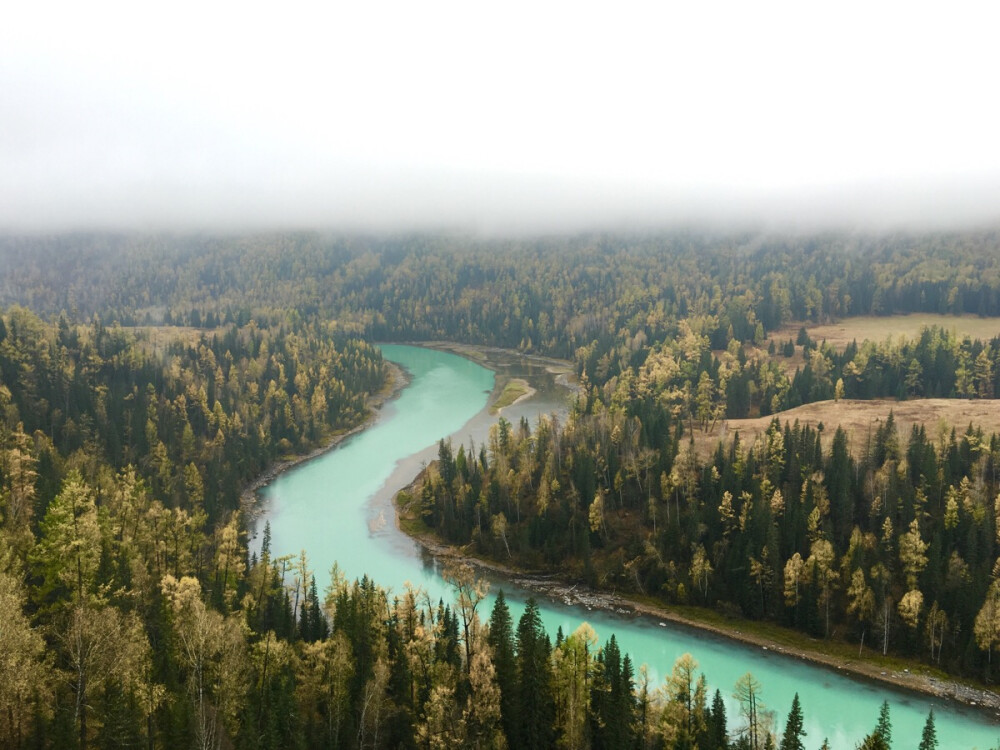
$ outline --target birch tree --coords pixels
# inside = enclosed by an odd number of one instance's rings
[[[480,626],[477,609],[489,591],[489,582],[482,578],[477,578],[473,567],[466,563],[449,563],[443,570],[443,578],[453,586],[457,595],[456,605],[462,620],[466,671],[467,677],[471,669],[472,657],[476,639],[478,640]]]
[[[704,681],[696,677],[697,662],[688,652],[677,659],[663,689],[664,706],[661,722],[662,732],[670,747],[694,747],[698,737],[706,731],[707,727],[705,713],[706,698]]]
[[[225,618],[219,613],[206,607],[202,600],[200,586],[195,578],[185,577],[178,580],[168,573],[160,584],[173,616],[172,634],[175,640],[178,656],[187,673],[188,690],[195,709],[195,737],[198,750],[212,750],[222,745],[228,729],[230,736],[235,736],[237,716],[245,695],[247,675],[247,656],[243,626],[236,616]]]
[[[39,632],[33,628],[24,613],[26,598],[20,582],[13,576],[0,569],[0,676],[0,747],[19,748],[31,730],[29,704],[34,702],[42,709],[51,688],[51,670],[44,658],[45,644]]]
[[[298,703],[302,707],[307,726],[311,727],[319,740],[316,744],[333,747],[340,747],[344,722],[350,707],[349,681],[354,671],[350,644],[343,632],[338,631],[327,640],[304,644],[296,684]]]
[[[163,699],[164,689],[152,681],[151,650],[142,623],[134,613],[124,614],[114,606],[78,603],[69,614],[68,623],[59,636],[66,654],[68,666],[67,677],[74,695],[74,718],[78,730],[79,748],[86,748],[89,741],[88,722],[93,694],[108,680],[114,681],[127,693],[137,698],[148,717]]]
[[[770,731],[769,724],[769,716],[764,703],[760,700],[761,685],[757,679],[749,672],[739,678],[735,686],[733,697],[739,702],[741,713],[746,722],[746,726],[738,733],[747,739],[750,750],[763,750]]]
[[[496,680],[496,673],[489,651],[489,646],[484,639],[477,639],[474,647],[469,678],[470,693],[463,715],[469,745],[478,750],[504,750],[507,746],[501,723],[500,690]]]
[[[560,742],[563,747],[576,748],[584,745],[586,735],[587,719],[590,712],[590,683],[592,676],[594,650],[598,642],[597,634],[589,624],[583,623],[555,649],[553,656],[553,684],[556,707],[556,723],[560,733]]]

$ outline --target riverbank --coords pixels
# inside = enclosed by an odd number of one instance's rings
[[[410,381],[409,373],[391,361],[384,360],[387,370],[387,377],[383,387],[366,401],[367,414],[361,422],[353,427],[335,434],[314,450],[307,453],[282,459],[273,464],[242,491],[240,502],[241,510],[248,529],[252,529],[254,523],[263,510],[255,498],[260,489],[274,481],[280,474],[296,466],[320,457],[336,447],[345,440],[369,427],[383,406],[397,397]]]
[[[462,356],[497,372],[497,383],[490,400],[490,406],[494,405],[509,381],[502,371],[506,361],[515,358],[540,367],[552,376],[555,384],[568,390],[574,395],[579,394],[580,388],[573,363],[566,360],[497,347],[441,341],[414,342],[417,345]],[[510,404],[503,404],[500,408],[513,405],[534,395],[534,386],[532,392],[521,395],[518,399]]]
[[[500,394],[493,402],[490,406],[490,413],[496,415],[500,414],[505,407],[512,406],[532,397],[537,392],[535,388],[531,387],[524,378],[513,378],[507,382]]]
[[[994,721],[1000,720],[1000,695],[972,681],[959,680],[924,664],[878,654],[866,654],[859,657],[857,645],[835,641],[822,641],[772,623],[738,620],[706,608],[667,606],[652,599],[597,590],[549,571],[524,570],[512,563],[505,563],[477,556],[469,549],[446,544],[424,525],[414,503],[419,497],[426,468],[412,483],[398,493],[394,500],[397,527],[416,541],[436,560],[461,561],[547,598],[593,610],[603,610],[621,616],[646,617],[663,625],[667,623],[801,660],[877,684],[885,684],[901,690],[958,702],[980,711]],[[412,504],[403,504],[408,495]]]
[[[554,383],[574,394],[580,392],[572,364],[568,361],[493,347],[442,341],[422,341],[407,344],[458,355],[493,371],[496,375],[493,390],[487,402],[487,411],[498,404],[509,383],[516,381],[523,384],[523,389],[516,386],[517,394],[509,403],[500,404],[500,408],[513,407],[536,396],[542,385],[537,382],[530,382],[523,377],[513,377],[504,373],[513,360],[522,360],[542,368],[551,375]],[[389,360],[384,360],[389,372],[386,383],[379,392],[370,397],[366,405],[369,413],[363,421],[351,429],[338,433],[316,449],[305,454],[289,457],[276,462],[246,487],[241,494],[241,510],[250,531],[263,510],[256,498],[258,492],[285,471],[324,455],[350,437],[369,427],[384,404],[396,398],[410,382],[409,374],[405,370]],[[492,417],[495,412],[486,411]]]

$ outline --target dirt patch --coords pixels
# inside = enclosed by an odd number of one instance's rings
[[[853,341],[860,343],[865,340],[882,341],[890,337],[912,339],[918,336],[923,328],[936,326],[955,333],[960,338],[967,336],[973,339],[987,340],[1000,335],[1000,318],[984,318],[968,315],[959,316],[924,313],[888,316],[862,316],[847,318],[835,323],[815,325],[798,322],[787,323],[770,336],[777,346],[789,339],[796,340],[800,328],[805,325],[810,338],[818,343],[825,341],[840,352]]]
[[[901,441],[904,445],[914,424],[924,424],[930,441],[938,441],[940,430],[954,427],[957,433],[963,434],[969,425],[982,428],[986,435],[1000,431],[1000,399],[918,399],[899,401],[890,399],[858,400],[843,399],[838,402],[831,400],[812,403],[764,417],[749,419],[732,419],[722,422],[711,434],[695,430],[695,443],[700,455],[704,456],[714,450],[720,440],[727,444],[737,432],[744,443],[752,443],[756,437],[764,433],[776,416],[782,424],[796,422],[816,428],[823,424],[822,442],[828,448],[838,425],[848,433],[849,448],[855,452],[864,451],[868,438],[872,437],[892,412]]]
[[[129,331],[144,340],[152,352],[161,353],[175,343],[179,342],[185,346],[197,346],[205,338],[209,338],[213,335],[222,333],[223,329],[218,328],[212,329],[196,328],[185,326],[137,326],[133,327],[123,327],[123,330]]]

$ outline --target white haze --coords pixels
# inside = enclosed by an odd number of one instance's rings
[[[644,227],[707,222],[785,226],[945,227],[991,224],[1000,219],[1000,131],[994,13],[988,4],[838,3],[587,3],[359,2],[347,3],[20,3],[4,12],[0,31],[0,228],[15,230],[90,228],[460,228],[492,232]]]

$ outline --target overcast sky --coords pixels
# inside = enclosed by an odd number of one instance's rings
[[[13,3],[0,18],[0,228],[248,229],[294,227],[469,229],[489,232],[642,227],[701,221],[877,226],[982,224],[1000,221],[1000,96],[997,21],[988,4],[797,2],[559,3],[414,0],[305,3],[131,2]]]

